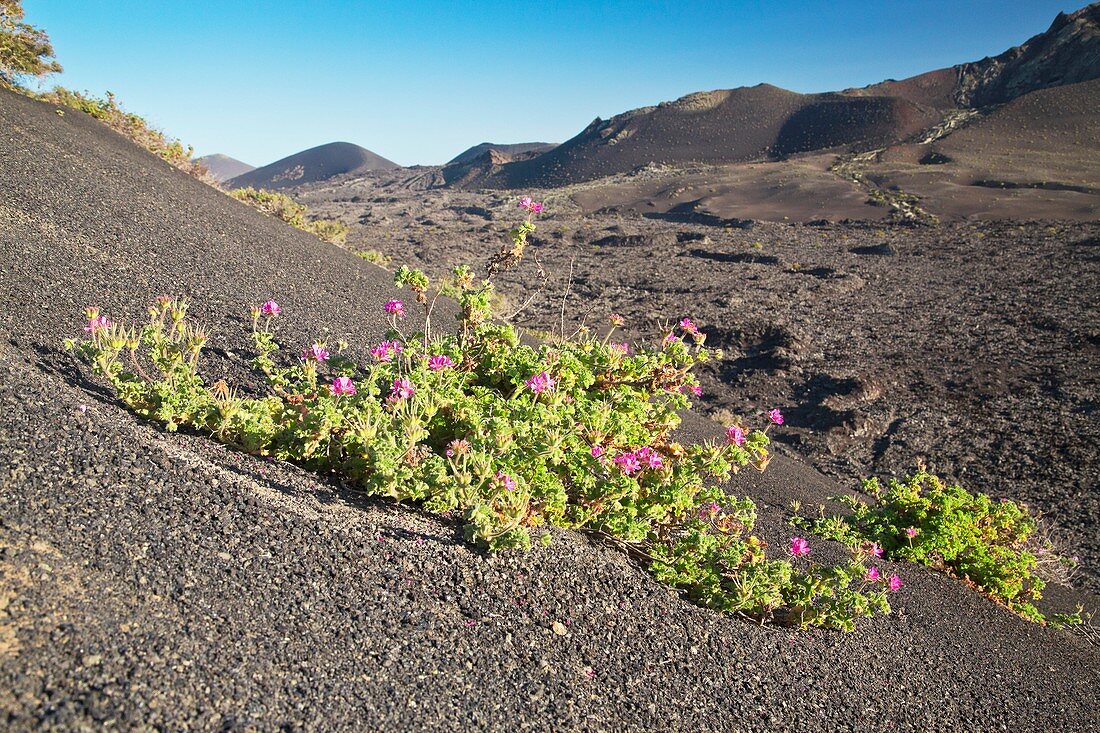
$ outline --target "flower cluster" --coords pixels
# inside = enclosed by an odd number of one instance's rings
[[[782,624],[850,628],[855,618],[890,610],[875,569],[865,567],[866,550],[857,550],[848,564],[828,568],[808,560],[809,541],[792,542],[789,556],[767,558],[765,541],[754,534],[755,506],[749,499],[730,496],[719,487],[745,466],[763,469],[770,459],[768,431],[735,424],[723,439],[685,446],[672,440],[682,412],[699,392],[692,368],[718,355],[704,347],[704,333],[688,318],[662,348],[611,343],[586,333],[535,347],[522,343],[514,327],[491,320],[492,283],[475,281],[469,268],[456,268],[453,285],[461,316],[455,333],[431,333],[429,279],[420,271],[401,267],[394,284],[411,289],[425,312],[423,331],[397,322],[409,315],[402,300],[390,300],[383,307],[392,328],[364,365],[345,356],[347,344],[310,343],[291,352],[301,358],[283,356],[272,323],[282,310],[273,299],[253,308],[254,365],[267,381],[269,393],[257,396],[219,382],[209,387],[198,372],[198,359],[207,334],[186,320],[187,303],[166,297],[151,309],[151,321],[140,330],[113,323],[92,309],[87,312],[86,338],[72,343],[136,413],[163,422],[170,429],[187,425],[249,453],[286,460],[340,479],[369,494],[418,503],[430,511],[463,517],[467,540],[492,550],[530,547],[533,534],[548,542],[547,525],[587,530],[637,551],[654,575],[705,606]],[[496,264],[518,260],[532,225],[529,220],[513,231],[512,246]],[[541,213],[542,205],[528,199],[520,203],[527,213]],[[782,413],[772,409],[767,420],[781,425]]]
[[[533,201],[531,197],[522,197],[519,202],[519,207],[530,213],[541,213],[543,210],[543,203]]]

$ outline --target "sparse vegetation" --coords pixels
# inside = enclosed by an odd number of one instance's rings
[[[937,567],[973,585],[994,600],[1031,621],[1044,622],[1044,617],[1032,602],[1040,599],[1046,582],[1035,572],[1044,556],[1061,565],[1073,565],[1075,561],[1055,555],[1049,540],[1037,534],[1038,522],[1025,506],[1006,499],[995,501],[986,495],[971,493],[922,470],[903,481],[892,480],[885,490],[876,478],[864,482],[864,490],[872,497],[872,504],[855,497],[839,497],[853,512],[847,516],[820,517],[812,521],[797,516],[794,525],[854,547],[873,546],[886,557]],[[1061,624],[1073,623],[1074,615],[1060,614],[1055,620]]]
[[[392,261],[391,257],[385,255],[379,251],[371,249],[367,250],[356,251],[355,255],[367,261],[384,268],[388,268]]]
[[[227,191],[230,196],[250,205],[268,215],[273,216],[299,229],[312,233],[327,242],[338,245],[345,244],[349,228],[339,220],[322,219],[308,220],[308,208],[283,193],[247,187]]]
[[[267,382],[268,394],[249,398],[223,382],[207,387],[197,368],[208,334],[187,320],[187,303],[166,295],[159,298],[142,328],[112,323],[94,308],[87,313],[86,339],[69,342],[139,415],[163,422],[168,428],[191,427],[253,454],[288,460],[321,473],[335,473],[368,494],[421,503],[428,511],[462,514],[468,540],[489,550],[530,547],[533,533],[546,543],[548,524],[588,532],[630,552],[660,578],[705,606],[782,624],[852,629],[855,619],[890,610],[885,595],[902,584],[865,567],[862,549],[841,567],[822,567],[808,560],[809,543],[793,537],[788,557],[767,558],[765,543],[753,533],[756,515],[752,500],[727,496],[716,484],[747,465],[763,470],[769,459],[767,431],[731,424],[724,441],[681,446],[672,435],[698,386],[692,368],[721,355],[703,346],[705,335],[686,317],[653,349],[628,346],[584,332],[535,347],[521,344],[514,327],[491,322],[492,282],[476,282],[469,267],[454,269],[460,312],[458,331],[441,335],[432,332],[431,316],[437,298],[425,273],[403,267],[395,272],[395,284],[409,288],[425,311],[422,328],[409,328],[405,303],[393,299],[384,306],[391,328],[385,340],[370,350],[372,364],[358,364],[346,356],[346,344],[311,343],[296,360],[281,357],[276,326],[282,309],[271,300],[253,310],[254,366]],[[506,269],[522,259],[531,220],[516,228],[493,267]],[[779,410],[765,413],[771,426],[784,422]],[[610,317],[612,329],[623,324],[619,316]]]

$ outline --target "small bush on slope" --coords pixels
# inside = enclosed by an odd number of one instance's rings
[[[112,384],[122,401],[138,414],[164,423],[171,431],[185,425],[252,454],[273,456],[325,474],[334,474],[371,495],[418,502],[433,513],[461,512],[468,540],[490,550],[530,547],[533,533],[548,542],[547,525],[578,529],[602,537],[642,560],[656,576],[707,607],[792,625],[851,629],[856,618],[889,611],[884,580],[867,571],[862,550],[840,567],[821,567],[807,560],[808,544],[792,537],[789,557],[767,558],[765,543],[753,534],[756,514],[752,500],[730,497],[714,484],[749,465],[762,470],[769,460],[767,431],[731,425],[724,441],[684,446],[671,438],[697,384],[691,368],[719,355],[703,346],[705,335],[687,318],[654,349],[634,349],[587,333],[534,347],[521,344],[513,327],[490,321],[492,285],[462,266],[453,272],[461,312],[455,333],[433,334],[428,277],[405,267],[394,273],[397,285],[411,289],[424,310],[423,327],[411,329],[403,301],[390,301],[385,308],[391,329],[387,339],[370,350],[371,363],[358,364],[344,356],[344,345],[309,344],[295,361],[281,358],[276,328],[282,310],[274,300],[253,309],[254,365],[269,385],[268,395],[250,399],[221,381],[208,387],[197,370],[207,333],[187,320],[187,304],[165,295],[157,299],[147,324],[138,328],[113,323],[94,309],[88,311],[87,339],[69,342]],[[521,259],[532,224],[528,221],[516,229],[490,269],[511,266]],[[779,411],[767,413],[771,423],[782,423]]]
[[[947,484],[922,469],[904,481],[892,480],[885,490],[876,478],[864,482],[864,490],[873,498],[873,503],[847,496],[837,498],[852,509],[852,515],[819,518],[812,522],[798,516],[792,523],[822,536],[844,542],[853,547],[872,546],[876,554],[940,568],[972,584],[993,599],[1029,620],[1044,622],[1044,617],[1031,602],[1040,599],[1045,582],[1034,573],[1039,561],[1038,554],[1051,555],[1050,542],[1035,542],[1036,520],[1024,506],[1006,499],[997,502],[982,494],[972,494],[960,486]],[[1075,620],[1061,615],[1053,620],[1063,622]],[[1063,558],[1055,558],[1061,562],[1073,562]]]
[[[320,219],[311,221],[307,219],[308,208],[281,193],[250,187],[228,190],[229,195],[287,223],[294,227],[314,234],[323,240],[332,244],[343,245],[346,241],[348,227],[339,220]]]

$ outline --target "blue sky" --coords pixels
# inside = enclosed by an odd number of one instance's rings
[[[519,2],[292,0],[24,0],[28,21],[47,30],[66,72],[55,80],[69,87],[96,93],[112,90],[127,108],[144,115],[167,133],[195,146],[198,154],[222,152],[258,166],[311,146],[338,140],[352,141],[404,165],[441,163],[478,142],[563,141],[593,120],[697,91],[769,83],[801,92],[828,91],[906,76],[996,54],[1046,29],[1058,11],[1072,11],[1085,4],[1040,0],[832,0],[828,2],[771,2],[674,0]]]

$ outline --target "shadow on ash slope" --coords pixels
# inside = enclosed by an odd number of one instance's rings
[[[1082,558],[1082,584],[1100,589],[1100,421],[1096,418],[1100,397],[1100,224],[980,222],[911,228],[864,224],[793,225],[770,223],[711,226],[611,215],[581,215],[567,199],[550,196],[551,215],[539,222],[534,251],[553,276],[544,294],[517,320],[534,329],[557,330],[571,262],[574,274],[565,312],[570,329],[583,319],[600,329],[613,310],[628,317],[627,336],[654,338],[662,326],[690,314],[710,335],[707,343],[727,349],[727,359],[703,373],[704,409],[721,420],[778,405],[789,417],[778,439],[826,473],[854,482],[868,475],[889,476],[911,471],[919,461],[975,490],[1026,501],[1053,519],[1061,546]],[[354,227],[349,247],[372,250],[440,276],[457,262],[483,265],[517,215],[512,199],[502,195],[435,191],[374,191],[341,199],[329,191],[303,192],[302,198],[322,216],[338,215]],[[500,277],[500,288],[511,305],[522,303],[535,274],[529,264]]]

